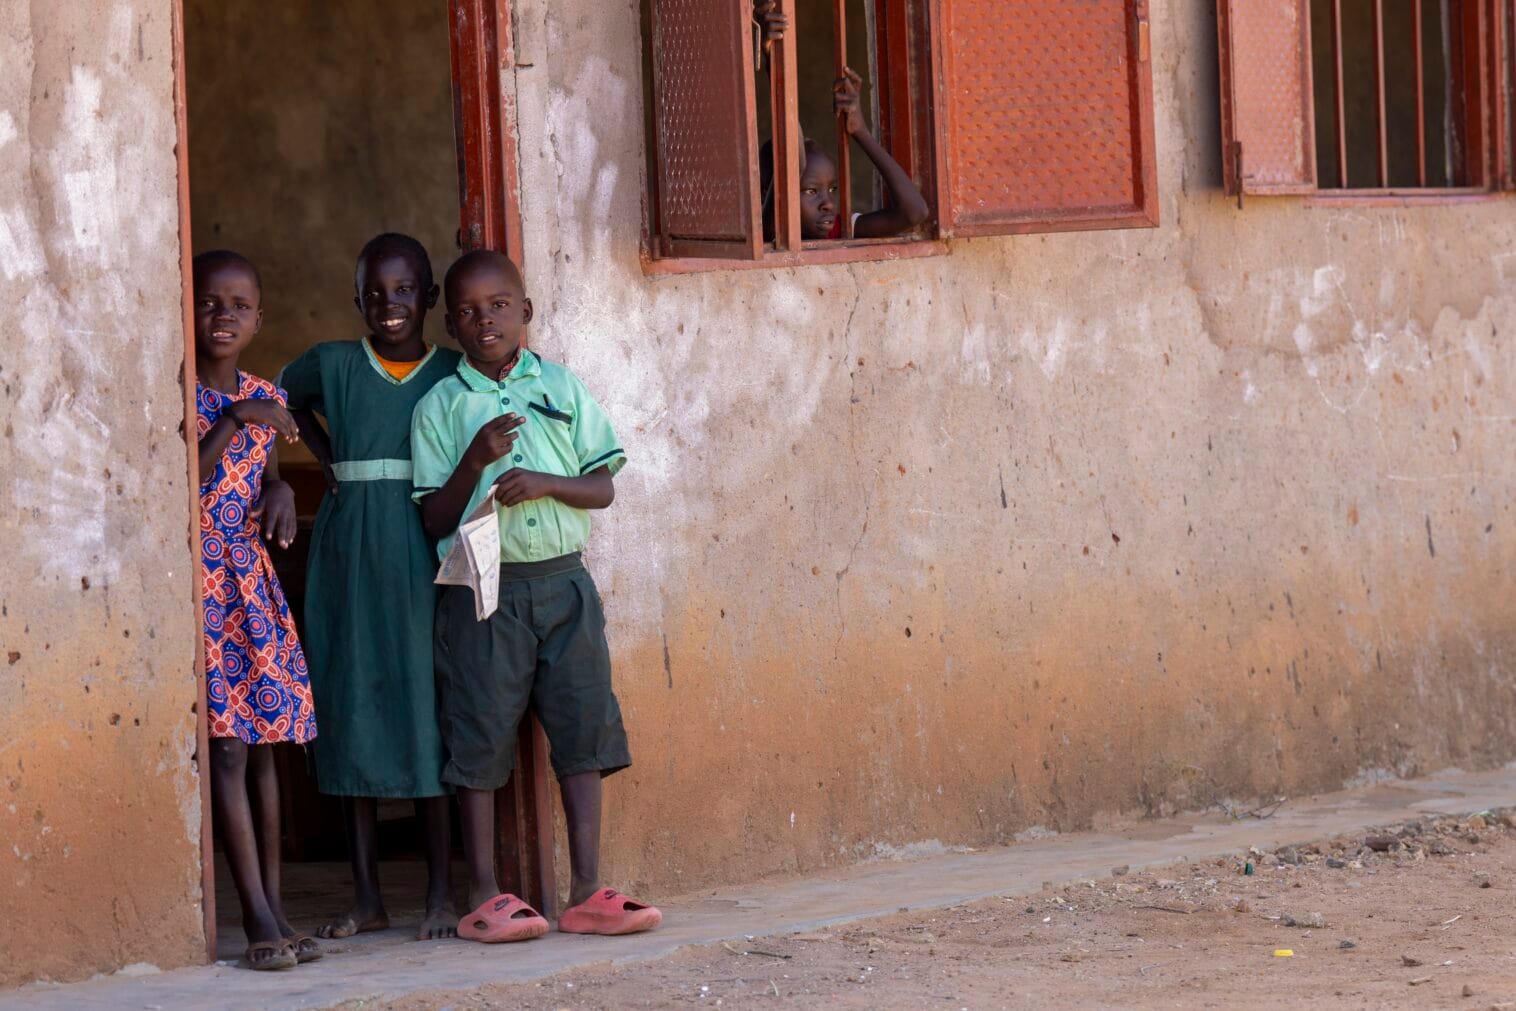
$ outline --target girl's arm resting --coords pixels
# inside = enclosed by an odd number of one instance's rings
[[[331,443],[329,434],[313,411],[302,409],[291,411],[300,435],[312,453],[325,469],[329,467],[333,459]]]
[[[229,411],[223,413],[198,442],[198,464],[200,480],[203,485],[209,480],[237,429]]]
[[[852,135],[880,172],[892,196],[893,206],[861,215],[853,226],[853,237],[864,238],[894,236],[918,226],[928,218],[930,211],[920,190],[895,160],[878,142],[865,127],[854,131]]]
[[[313,411],[302,409],[291,411],[301,437],[321,466],[329,491],[334,495],[338,493],[339,487],[332,468],[333,453],[329,434]]]
[[[261,512],[261,528],[265,540],[277,542],[281,548],[287,549],[294,539],[297,531],[297,517],[293,488],[279,477],[276,447],[271,443],[262,485]]]

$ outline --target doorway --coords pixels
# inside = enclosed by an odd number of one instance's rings
[[[494,247],[520,256],[513,133],[501,119],[501,55],[510,53],[508,0],[468,0],[422,5],[406,0],[333,0],[320,4],[268,4],[253,0],[182,0],[179,73],[187,125],[187,200],[193,251],[233,248],[257,263],[264,280],[264,325],[240,363],[246,371],[272,380],[284,365],[318,342],[361,338],[364,327],[352,303],[354,259],[366,239],[385,230],[412,234],[428,248],[438,279],[461,248]],[[340,802],[318,794],[301,748],[278,748],[286,909],[298,928],[310,931],[346,909],[351,898]],[[540,734],[526,730],[518,774],[499,799],[501,883],[552,915],[551,792],[543,781],[546,765]],[[417,920],[424,882],[418,827],[409,801],[382,801],[380,811],[381,874],[393,924]],[[301,534],[288,551],[273,550],[276,569],[302,632],[306,558],[311,525],[325,488],[319,467],[304,446],[280,446],[280,474],[295,487]],[[211,957],[234,955],[243,945],[235,898],[223,867],[205,881],[206,930]],[[448,346],[439,311],[428,320],[427,339]],[[218,865],[212,831],[206,831],[206,867]]]

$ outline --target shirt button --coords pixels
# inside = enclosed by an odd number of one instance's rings
[[[513,456],[514,462],[519,463],[523,462],[523,457],[520,453]]]
[[[537,524],[537,520],[534,518],[528,518],[526,522],[528,527],[535,527]]]

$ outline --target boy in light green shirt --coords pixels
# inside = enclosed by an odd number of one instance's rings
[[[606,508],[614,499],[613,475],[626,461],[607,417],[580,380],[562,365],[545,362],[521,344],[533,310],[515,265],[500,253],[482,250],[463,255],[449,270],[444,284],[447,329],[466,353],[455,375],[438,382],[417,405],[412,422],[413,495],[428,533],[439,539],[439,557],[445,557],[461,520],[489,496],[496,498],[501,547],[499,608],[481,622],[469,587],[447,586],[441,592],[434,626],[441,732],[450,757],[441,777],[458,788],[473,911],[459,921],[458,936],[487,942],[524,940],[546,933],[547,921],[513,895],[500,894],[494,867],[494,792],[510,779],[518,724],[530,704],[547,731],[568,823],[572,874],[571,907],[558,919],[560,932],[619,934],[651,929],[662,920],[658,910],[598,885],[598,852],[603,777],[630,765],[626,735],[611,684],[611,667],[598,591],[579,557],[590,533],[589,510]]]

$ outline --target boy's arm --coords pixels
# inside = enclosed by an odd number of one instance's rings
[[[487,422],[478,431],[451,474],[442,486],[419,500],[424,528],[430,537],[441,539],[456,531],[484,469],[510,452],[517,438],[516,430],[525,420],[519,416],[511,413]]]
[[[870,158],[884,179],[892,197],[893,206],[861,215],[852,227],[853,238],[864,238],[893,236],[912,229],[926,220],[930,212],[925,200],[919,189],[903,169],[869,132],[860,108],[861,77],[850,68],[846,68],[844,76],[834,83],[834,104],[837,111],[846,114],[848,132]]]
[[[502,505],[513,506],[526,501],[549,496],[571,507],[588,510],[605,509],[613,503],[615,495],[612,475],[608,467],[602,466],[587,474],[575,477],[561,476],[514,468],[497,478],[494,483],[495,495]]]

